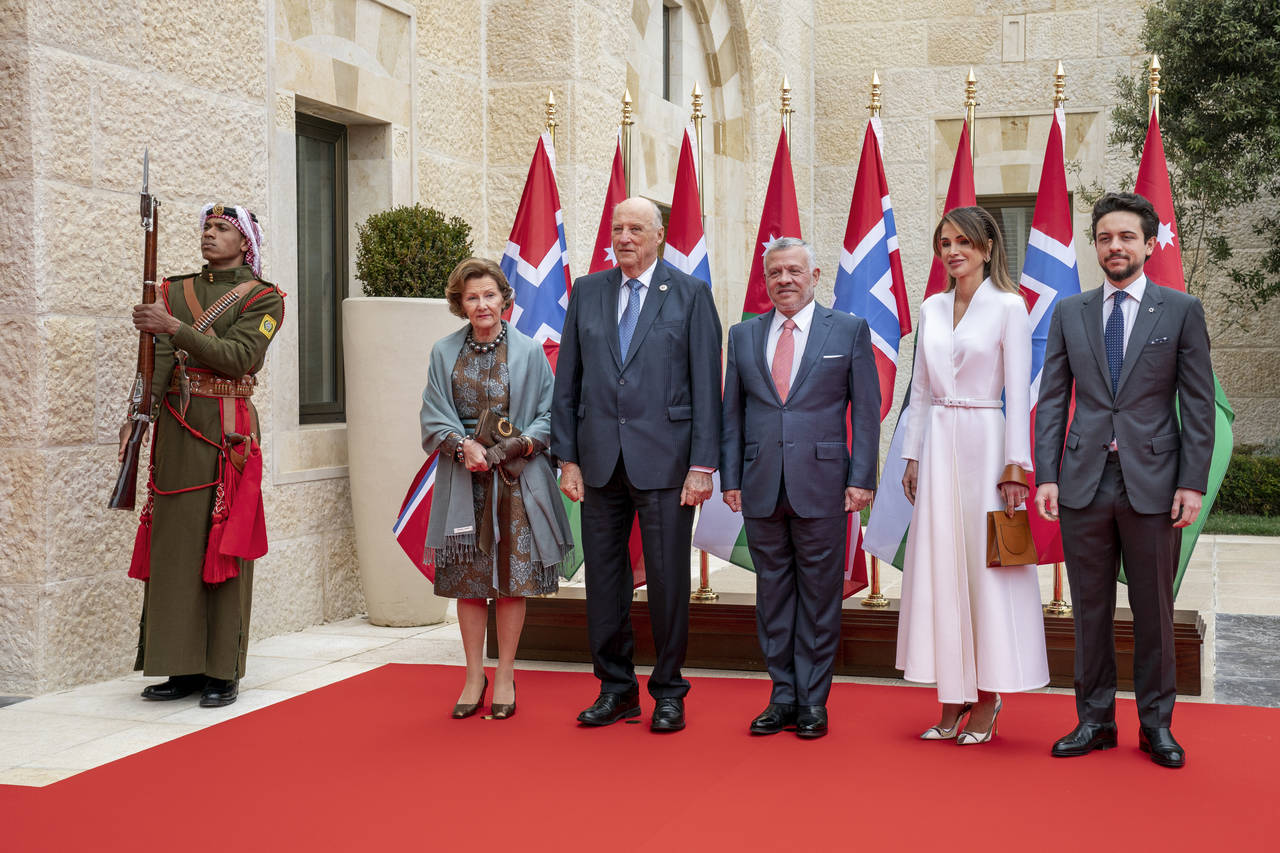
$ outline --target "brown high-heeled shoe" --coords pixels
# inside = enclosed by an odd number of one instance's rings
[[[510,703],[494,703],[491,707],[491,713],[488,718],[498,720],[507,719],[514,715],[516,710],[515,693],[515,686],[513,681],[513,701]]]
[[[464,719],[474,715],[483,704],[486,692],[488,687],[487,674],[486,674],[479,699],[476,703],[466,704],[459,703],[455,705],[451,715],[453,719]]]

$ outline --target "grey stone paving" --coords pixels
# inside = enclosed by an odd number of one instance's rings
[[[1216,615],[1214,697],[1218,703],[1280,707],[1280,616],[1220,613]]]

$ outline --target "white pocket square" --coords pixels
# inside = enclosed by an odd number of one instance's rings
[[[841,354],[830,354],[821,356],[824,359],[834,359],[841,358],[844,356]]]

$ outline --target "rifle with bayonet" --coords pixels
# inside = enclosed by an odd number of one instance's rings
[[[132,510],[135,504],[137,473],[142,441],[153,420],[152,383],[155,355],[155,339],[152,333],[142,330],[139,335],[136,375],[130,396],[128,414],[130,432],[121,462],[121,467],[109,503],[109,508]],[[142,304],[153,304],[156,300],[157,235],[160,201],[149,193],[149,153],[144,151],[143,180],[140,202],[141,225],[145,233]]]

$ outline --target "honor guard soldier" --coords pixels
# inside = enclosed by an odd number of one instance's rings
[[[259,422],[251,400],[267,351],[283,319],[285,293],[261,278],[262,233],[255,216],[244,207],[209,203],[200,213],[201,253],[206,263],[200,272],[163,280],[156,303],[134,306],[131,320],[138,330],[155,334],[155,364],[151,393],[155,422],[146,502],[141,517],[129,576],[146,581],[136,668],[151,676],[168,676],[166,681],[146,687],[141,696],[156,701],[178,700],[199,690],[201,707],[218,707],[234,703],[245,668],[249,631],[253,559],[267,552],[261,496],[262,461]],[[122,430],[122,455],[129,428]]]

